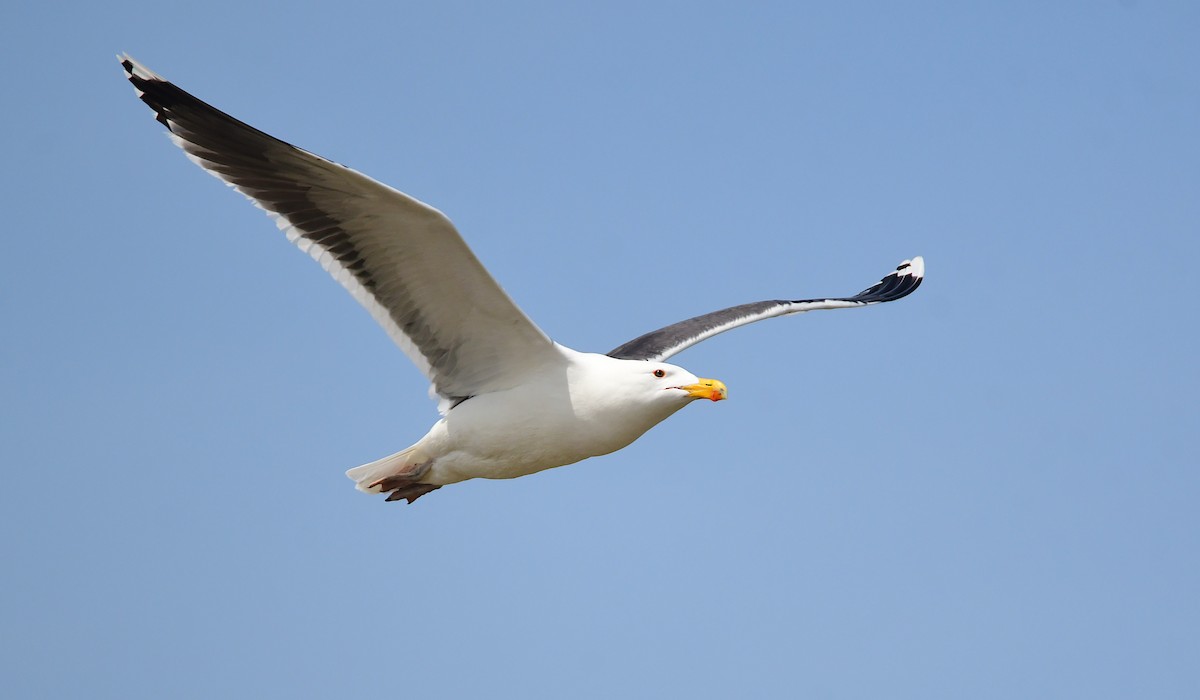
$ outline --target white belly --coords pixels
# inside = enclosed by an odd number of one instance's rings
[[[572,386],[569,392],[564,381],[557,384],[547,381],[510,390],[473,397],[451,410],[418,444],[418,451],[432,459],[432,467],[422,482],[444,485],[472,478],[507,479],[573,463],[594,456],[606,454],[625,447],[682,406],[685,402],[639,407],[589,391],[588,387]]]

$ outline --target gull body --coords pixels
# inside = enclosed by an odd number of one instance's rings
[[[564,362],[515,387],[476,396],[451,409],[421,440],[407,450],[350,472],[366,492],[379,491],[378,480],[408,466],[430,463],[420,482],[440,486],[474,478],[509,479],[611,453],[627,446],[657,424],[696,399],[720,400],[725,397],[725,387],[714,380],[703,380],[684,369],[670,364],[616,359],[599,354],[578,352],[559,345]],[[655,369],[664,372],[663,378],[654,376]]]
[[[118,57],[137,94],[191,160],[266,211],[290,240],[311,256],[356,298],[429,381],[442,416],[422,439],[404,450],[346,472],[360,490],[410,502],[442,486],[473,478],[510,479],[620,450],[694,399],[724,400],[728,393],[721,381],[701,378],[664,360],[693,345],[728,330],[764,319],[822,309],[855,308],[896,300],[914,292],[924,277],[923,259],[906,260],[874,285],[853,296],[754,302],[707,313],[642,335],[604,354],[578,352],[554,342],[518,308],[480,263],[444,213],[363,174],[272,137],[195,98],[127,56]]]

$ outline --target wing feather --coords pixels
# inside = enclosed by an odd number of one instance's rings
[[[281,141],[210,106],[145,68],[128,56],[119,57],[141,100],[154,110],[157,119],[169,129],[171,138],[193,161],[269,213],[291,241],[315,259],[363,305],[432,383],[431,389],[443,398],[443,408],[474,394],[512,387],[534,370],[562,360],[552,341],[516,306],[475,257],[447,217],[434,208],[351,169]]]
[[[606,353],[613,358],[662,361],[697,343],[729,330],[764,319],[822,309],[850,308],[877,304],[900,299],[916,290],[921,284],[924,274],[924,259],[918,256],[910,260],[906,260],[876,284],[851,297],[799,300],[792,301],[778,300],[749,303],[720,310],[685,320],[645,334]]]

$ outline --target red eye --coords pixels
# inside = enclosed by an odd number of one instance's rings
[[[661,378],[665,376],[665,371],[661,369],[657,369],[653,371],[653,375],[658,378]]]

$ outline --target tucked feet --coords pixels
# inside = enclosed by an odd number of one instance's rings
[[[438,485],[422,484],[418,483],[395,487],[387,485],[388,479],[385,479],[380,485],[384,492],[392,491],[385,500],[390,502],[405,499],[410,504],[423,495],[440,488]]]
[[[368,484],[368,488],[379,487],[382,493],[390,492],[385,501],[394,501],[405,499],[410,504],[421,496],[439,488],[441,486],[421,483],[420,479],[428,473],[432,460],[421,463],[409,465],[399,472]]]

